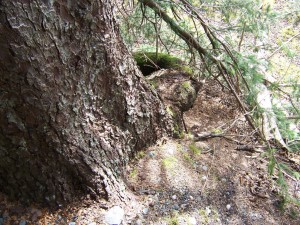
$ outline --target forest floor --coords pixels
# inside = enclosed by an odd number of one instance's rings
[[[190,225],[197,224],[257,224],[295,225],[300,224],[299,208],[287,203],[283,209],[276,184],[276,176],[270,177],[267,171],[268,161],[262,150],[255,150],[250,146],[259,146],[255,139],[243,116],[238,112],[236,103],[230,93],[224,90],[213,81],[208,81],[200,92],[193,108],[183,115],[190,134],[181,134],[179,139],[163,139],[157,144],[139,152],[134,161],[128,166],[125,180],[131,196],[121,207],[125,210],[124,224]],[[13,224],[21,225],[34,224],[65,224],[69,225],[82,224],[104,224],[103,220],[108,208],[103,207],[101,203],[90,200],[80,201],[54,211],[49,209],[36,206],[25,207],[17,202],[10,202],[4,195],[0,193],[0,225]],[[286,176],[291,195],[300,199],[300,188],[297,182]],[[195,142],[195,137],[208,137]],[[287,157],[283,153],[281,159],[288,162]],[[212,134],[220,137],[209,137]],[[116,204],[112,202],[110,207]]]

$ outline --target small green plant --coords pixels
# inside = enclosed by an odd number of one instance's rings
[[[143,151],[139,151],[136,156],[136,159],[143,159],[141,158],[145,157],[146,153]]]
[[[183,88],[188,91],[189,89],[190,91],[191,85],[189,81],[186,81],[182,83]]]
[[[177,123],[176,125],[175,123],[173,130],[173,132],[174,136],[180,139],[183,139],[185,136],[185,132],[181,129],[180,128]]]
[[[174,213],[173,215],[168,218],[167,217],[167,221],[168,225],[179,225],[178,213]]]
[[[166,109],[167,113],[173,117],[177,116],[176,115],[176,113],[172,110],[171,106],[167,106]]]
[[[177,163],[177,159],[173,156],[169,156],[171,157],[168,157],[164,159],[163,158],[163,162],[162,160],[164,166],[166,167],[164,168],[170,169],[175,167]]]
[[[182,152],[183,158],[187,161],[192,164],[194,163],[194,161],[191,157],[188,152]]]
[[[295,171],[287,165],[283,163],[277,161],[276,157],[275,156],[275,149],[269,149],[266,153],[269,159],[268,167],[268,171],[271,176],[276,172],[278,177],[276,182],[279,188],[279,194],[281,198],[280,202],[279,203],[279,207],[281,210],[285,210],[284,209],[288,203],[292,203],[296,205],[300,206],[300,202],[299,200],[294,198],[289,192],[289,190],[288,185],[284,176],[284,174],[287,174],[293,177],[297,180],[299,180],[300,178],[300,173],[299,173]]]
[[[138,172],[137,168],[135,168],[130,172],[129,176],[130,178],[135,179],[137,177],[138,173]]]
[[[198,155],[201,154],[202,150],[203,149],[198,148],[194,142],[192,143],[188,146],[190,150],[191,150],[194,155]]]
[[[198,212],[202,219],[204,224],[207,224],[209,221],[209,216],[206,210],[204,209],[199,209],[199,211]]]
[[[215,129],[211,132],[214,134],[222,134],[224,132],[220,129]]]
[[[299,212],[293,208],[291,208],[289,212],[289,216],[293,219],[295,219],[299,218]]]

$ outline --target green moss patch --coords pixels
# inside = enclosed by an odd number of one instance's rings
[[[133,54],[133,55],[136,62],[144,76],[150,75],[152,73],[158,70],[163,69],[173,69],[180,70],[186,72],[190,74],[192,73],[192,71],[189,67],[184,65],[183,61],[178,58],[175,57],[168,54],[162,53],[155,54],[157,53],[155,52],[137,52]]]

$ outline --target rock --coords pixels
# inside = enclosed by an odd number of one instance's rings
[[[179,206],[181,207],[180,208],[184,210],[185,209],[187,208],[187,204],[183,204]]]
[[[142,211],[144,215],[147,215],[149,211],[149,208],[144,208]]]
[[[71,222],[67,225],[76,225],[76,223],[75,222]]]
[[[151,207],[155,206],[154,205],[154,200],[151,198],[149,198],[148,201],[148,205]]]
[[[194,199],[194,197],[193,196],[189,196],[189,198],[192,202]]]
[[[188,220],[188,224],[195,225],[197,224],[197,220],[193,217],[189,217]]]
[[[253,212],[249,212],[251,213],[249,215],[252,220],[258,220],[263,218],[263,216],[261,214]]]
[[[135,223],[135,225],[142,225],[143,223],[141,219],[138,219]]]
[[[226,178],[222,178],[221,181],[225,183],[227,181]]]
[[[198,92],[203,84],[191,77],[191,75],[183,71],[167,69],[168,70],[160,70],[155,72],[150,75],[147,79],[156,89],[158,93],[167,107],[167,111],[172,117],[175,123],[181,128],[183,127],[182,120],[182,113],[190,109],[193,105],[196,99]]]
[[[32,214],[31,219],[32,221],[36,221],[38,218],[42,216],[42,212],[40,210],[36,209],[32,209],[31,212]]]
[[[20,221],[19,225],[26,225],[28,223],[24,220]]]
[[[88,225],[97,225],[96,222],[90,222],[92,223],[88,223]]]
[[[209,145],[204,142],[198,141],[200,142],[195,142],[195,146],[200,149],[203,150],[209,150],[210,149]]]
[[[147,154],[152,158],[156,157],[155,156],[155,152],[153,151],[151,151]]]
[[[211,211],[209,207],[206,207],[205,210],[207,215],[210,215]]]
[[[173,207],[174,210],[179,210],[179,208],[180,208],[178,204],[174,204]]]
[[[201,180],[202,179],[204,181],[208,180],[207,179],[207,176],[202,176]]]
[[[176,194],[175,196],[174,194],[172,197],[173,200],[176,200],[177,198]]]
[[[119,206],[115,206],[113,207],[109,210],[108,211],[105,216],[105,222],[108,224],[113,225],[111,224],[118,225],[122,222],[124,214],[124,210]],[[96,225],[96,223],[94,224]],[[91,225],[90,223],[89,225]]]
[[[230,204],[227,204],[226,207],[227,210],[230,210],[231,206]]]
[[[8,211],[5,211],[2,215],[2,216],[4,220],[8,218],[9,216],[9,215]]]
[[[205,171],[209,170],[208,169],[208,167],[204,165],[203,167],[202,165],[202,169]]]

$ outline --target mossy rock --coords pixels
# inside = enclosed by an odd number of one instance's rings
[[[187,66],[184,65],[183,61],[178,58],[175,57],[165,53],[160,53],[156,54],[156,52],[135,52],[133,55],[136,62],[144,76],[148,76],[152,73],[161,69],[175,69],[181,71],[183,71],[187,73],[192,74],[192,69]]]
[[[193,105],[197,97],[197,95],[203,84],[195,79],[189,74],[185,72],[171,69],[162,69],[153,73],[145,78],[154,86],[161,99],[166,107],[166,110],[172,119],[174,123],[174,133],[177,137],[181,135],[181,132],[184,128],[183,120],[182,117],[183,113],[193,107]]]

